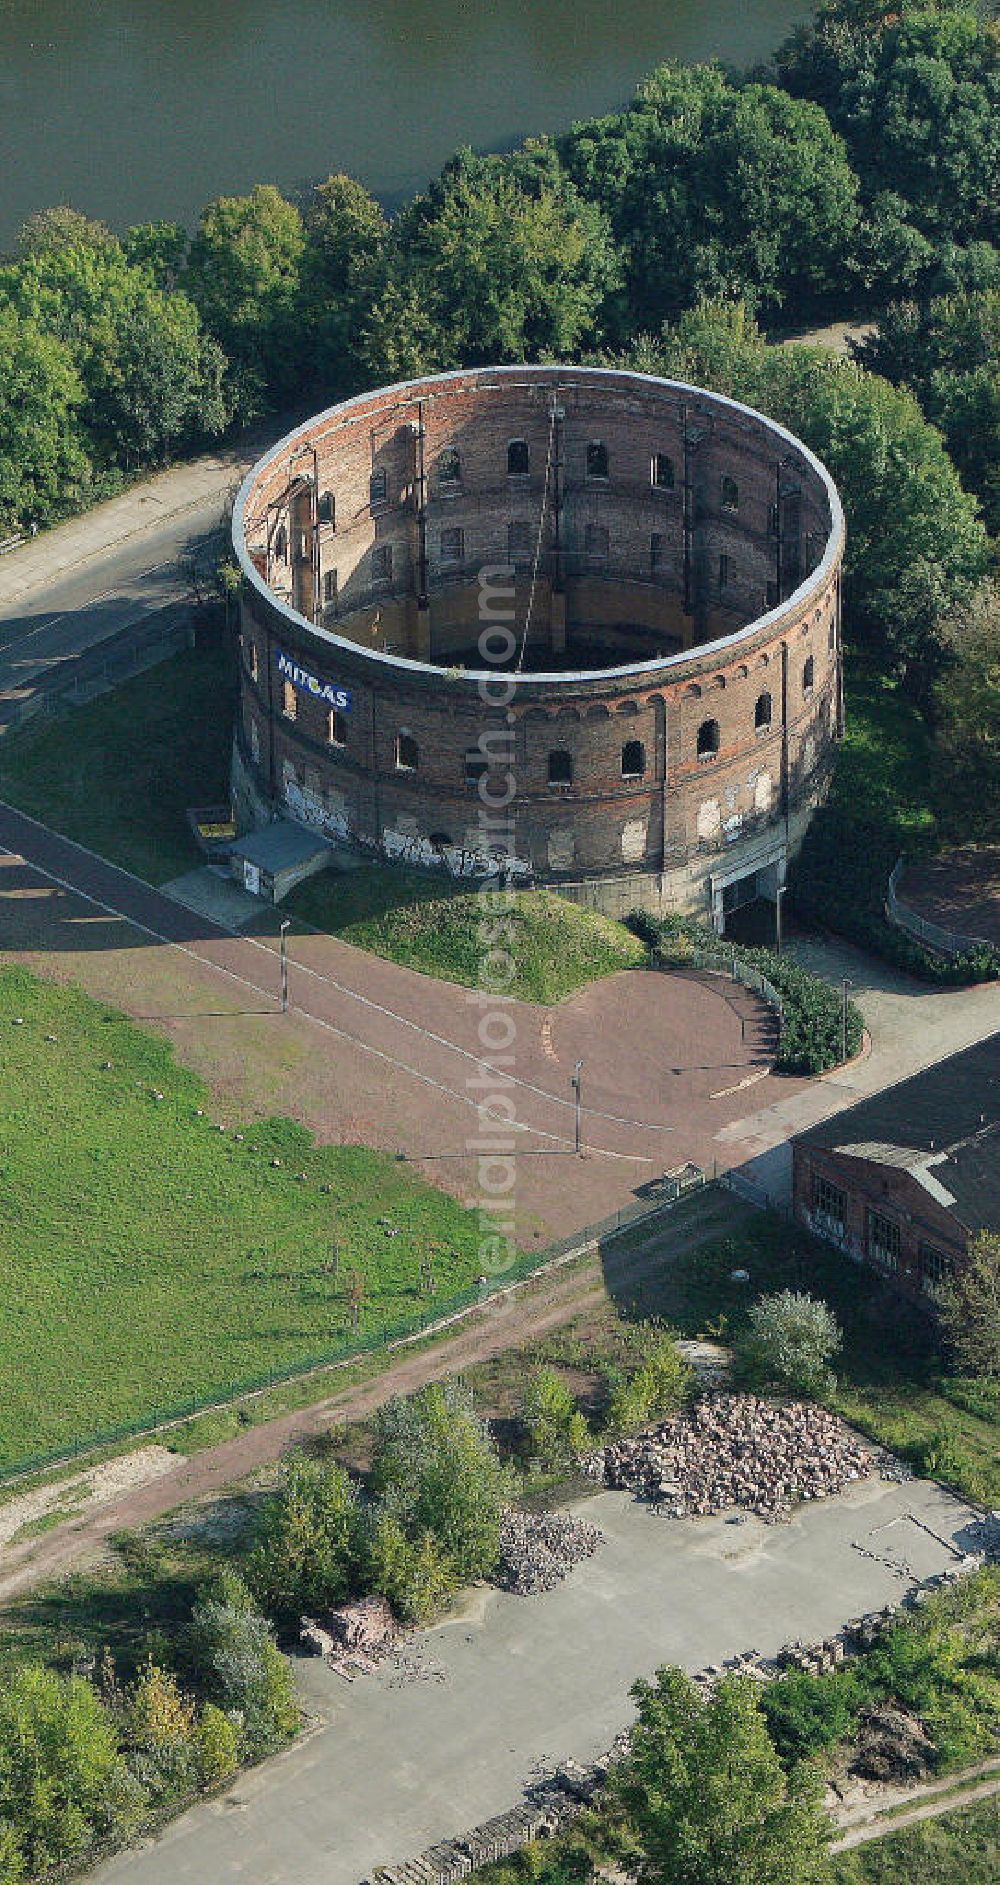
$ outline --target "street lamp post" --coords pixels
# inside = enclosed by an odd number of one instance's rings
[[[576,1062],[572,1082],[575,1099],[575,1151],[577,1155],[582,1156],[582,1071],[583,1062],[581,1058]]]
[[[842,1063],[846,1063],[847,1059],[848,1013],[848,988],[853,986],[853,979],[845,976],[842,980],[842,1013],[841,1017],[842,1047]]]
[[[777,885],[775,905],[775,940],[776,952],[779,956],[782,952],[783,940],[783,923],[782,902],[787,890],[787,885]]]
[[[285,918],[280,922],[280,968],[281,990],[281,1012],[287,1012],[289,1004],[288,987],[288,968],[287,933],[290,927],[290,919]]]

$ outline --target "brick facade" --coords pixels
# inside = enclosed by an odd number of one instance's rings
[[[455,374],[365,395],[320,416],[283,441],[248,476],[235,509],[234,540],[243,569],[241,707],[234,784],[245,821],[283,810],[381,854],[481,873],[495,848],[508,850],[511,871],[550,881],[598,907],[685,907],[720,915],[727,883],[756,871],[772,894],[823,786],[840,722],[839,586],[844,523],[834,487],[818,462],[784,430],[723,398],[638,375],[570,368],[509,368]],[[485,743],[493,758],[485,791],[512,802],[484,824],[480,780],[466,756]],[[476,648],[487,619],[497,624],[488,655]],[[491,671],[499,691],[485,698],[480,676]]]
[[[796,1217],[805,1226],[857,1262],[868,1264],[904,1293],[933,1303],[939,1283],[966,1257],[969,1237],[955,1213],[936,1201],[910,1173],[835,1149],[795,1148],[794,1195]]]

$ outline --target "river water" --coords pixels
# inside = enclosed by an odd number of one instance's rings
[[[612,109],[627,98],[637,78],[663,58],[720,59],[738,66],[762,58],[809,8],[805,0],[419,0],[140,0],[0,0],[0,244],[7,244],[31,211],[64,200],[116,226],[161,217],[193,220],[206,200],[269,180],[291,190],[339,170],[352,172],[391,203],[423,184],[458,143],[498,149],[526,134],[561,130],[578,117]]]

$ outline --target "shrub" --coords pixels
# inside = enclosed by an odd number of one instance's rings
[[[620,1376],[613,1381],[606,1419],[608,1430],[613,1433],[624,1433],[677,1411],[683,1404],[690,1390],[693,1375],[674,1338],[668,1332],[657,1330],[645,1339],[641,1364],[632,1374]]]
[[[39,1873],[59,1863],[76,1861],[119,1822],[120,1806],[127,1796],[116,1728],[110,1712],[89,1682],[35,1665],[21,1665],[8,1675],[0,1689],[0,1792],[5,1816],[8,1878]]]
[[[289,1460],[280,1489],[267,1501],[261,1517],[256,1544],[248,1568],[249,1584],[266,1611],[274,1617],[296,1617],[340,1602],[349,1595],[354,1579],[358,1498],[347,1473],[336,1462],[314,1460],[300,1454]]]
[[[590,1438],[587,1422],[577,1408],[573,1395],[562,1376],[553,1367],[539,1369],[530,1383],[524,1399],[522,1415],[532,1456],[539,1458],[546,1468],[557,1469],[588,1449]]]
[[[462,1583],[488,1575],[497,1563],[501,1514],[513,1491],[513,1474],[502,1465],[491,1435],[475,1414],[471,1396],[461,1382],[430,1383],[413,1397],[390,1400],[377,1417],[370,1479],[372,1488],[411,1541],[430,1531]]]
[[[153,1796],[176,1794],[192,1784],[198,1767],[195,1734],[196,1711],[193,1701],[182,1693],[175,1674],[157,1665],[151,1657],[125,1696],[122,1720],[122,1732],[129,1747],[129,1770]]]
[[[362,1548],[363,1573],[366,1587],[384,1596],[403,1624],[421,1624],[430,1620],[457,1583],[454,1566],[431,1531],[426,1529],[411,1540],[396,1515],[379,1503],[365,1514]]]
[[[210,1699],[240,1725],[240,1753],[256,1756],[288,1738],[298,1728],[299,1714],[294,1695],[290,1666],[281,1654],[265,1618],[256,1609],[250,1590],[236,1574],[228,1571],[202,1593],[193,1611],[187,1640],[191,1660]]]
[[[781,1757],[788,1764],[811,1758],[834,1746],[851,1733],[864,1698],[863,1690],[850,1672],[842,1671],[826,1676],[812,1676],[794,1670],[768,1686],[763,1693],[762,1704],[769,1731]]]
[[[841,1346],[842,1336],[837,1320],[827,1304],[802,1292],[786,1290],[758,1299],[749,1311],[749,1332],[740,1344],[736,1356],[742,1378],[763,1385],[776,1385],[791,1392],[819,1397],[829,1392],[834,1382],[828,1362]]]
[[[228,1779],[236,1770],[239,1764],[239,1731],[234,1721],[212,1702],[206,1702],[197,1723],[196,1733],[199,1773],[202,1784],[208,1788],[217,1785]]]

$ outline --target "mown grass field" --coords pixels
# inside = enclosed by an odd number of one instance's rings
[[[304,1129],[282,1119],[247,1126],[242,1137],[215,1128],[207,1088],[175,1063],[169,1045],[80,994],[9,967],[0,972],[0,1069],[4,1121],[0,1160],[0,1227],[5,1275],[0,1326],[0,1469],[200,1397],[224,1397],[241,1385],[330,1352],[353,1335],[350,1273],[363,1277],[358,1334],[373,1335],[466,1287],[477,1275],[478,1224],[471,1214],[385,1157],[362,1148],[316,1147]],[[434,1298],[421,1291],[420,1262],[433,1257]]]
[[[992,1885],[1000,1875],[1000,1796],[994,1796],[979,1803],[911,1827],[836,1856],[834,1863],[835,1885],[917,1885]]]
[[[639,966],[647,961],[647,948],[620,923],[579,907],[545,889],[499,895],[471,892],[445,880],[439,883],[427,873],[392,871],[373,865],[342,874],[324,874],[299,886],[287,903],[290,913],[357,946],[437,977],[472,986],[479,981],[485,954],[494,944],[510,952],[516,972],[503,991],[529,1001],[552,1004],[590,981],[622,969]]]

